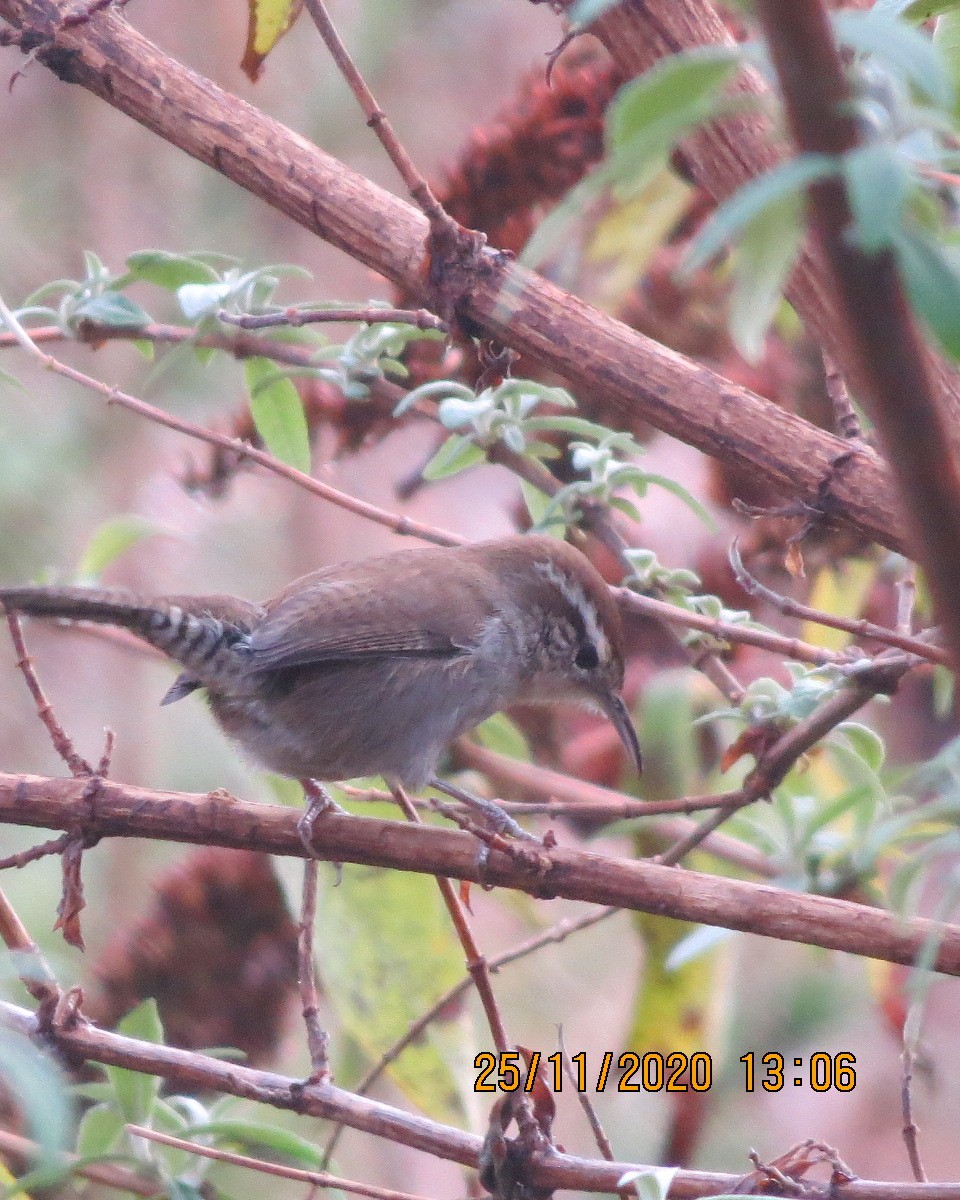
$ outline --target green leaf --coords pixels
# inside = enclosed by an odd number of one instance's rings
[[[960,272],[952,261],[948,259],[942,247],[931,238],[918,232],[904,229],[897,235],[895,249],[911,303],[916,311],[928,324],[946,352],[954,359],[960,359]]]
[[[192,284],[201,285],[216,282],[219,276],[208,264],[196,258],[178,255],[158,250],[145,250],[134,253],[127,258],[126,264],[131,274],[141,281],[150,283],[172,292],[185,285]]]
[[[857,243],[869,254],[875,254],[891,246],[902,226],[902,215],[909,185],[909,175],[904,162],[891,145],[879,142],[869,144],[845,154],[840,162],[854,218]]]
[[[308,1170],[322,1169],[324,1161],[324,1152],[305,1139],[283,1128],[252,1121],[234,1120],[223,1120],[189,1127],[180,1135],[188,1139],[211,1138],[216,1146],[231,1145],[246,1151],[270,1151],[277,1158],[299,1165]]]
[[[885,746],[882,738],[872,729],[862,723],[851,721],[844,721],[836,727],[837,731],[843,733],[854,750],[866,764],[871,771],[878,772],[882,768],[885,757]]]
[[[177,288],[176,294],[181,310],[188,321],[197,321],[206,316],[214,315],[231,292],[231,284],[224,282],[202,284],[185,284]]]
[[[656,474],[643,472],[645,484],[658,486],[672,494],[680,500],[712,531],[716,531],[716,524],[711,514],[684,486],[669,478]]]
[[[467,438],[457,434],[453,434],[445,440],[422,470],[424,479],[431,481],[454,475],[479,463],[485,461],[486,457],[483,449]]]
[[[953,10],[945,13],[938,18],[933,36],[933,42],[947,69],[954,89],[954,115],[958,114],[960,94],[960,8],[955,6]]]
[[[124,1118],[117,1108],[109,1104],[97,1104],[88,1110],[81,1120],[77,1138],[76,1153],[82,1156],[95,1156],[107,1154],[118,1144],[124,1129]]]
[[[617,1191],[631,1187],[635,1190],[639,1200],[667,1200],[671,1183],[677,1172],[678,1167],[646,1167],[626,1172],[617,1183]],[[723,1200],[719,1197],[714,1200]]]
[[[474,732],[477,739],[483,746],[511,758],[523,761],[530,761],[530,752],[526,737],[517,725],[505,713],[497,713],[478,726]]]
[[[610,109],[607,120],[609,144],[613,150],[625,148],[637,137],[654,129],[666,132],[668,128],[679,129],[702,119],[704,101],[711,99],[735,71],[741,60],[740,51],[733,47],[709,46],[670,55],[620,89]]]
[[[151,316],[138,305],[127,297],[117,292],[107,291],[86,301],[75,309],[70,318],[71,326],[75,328],[82,321],[91,321],[111,328],[134,329],[142,328],[150,322]]]
[[[94,532],[82,554],[75,573],[82,580],[96,580],[107,567],[126,551],[146,538],[161,534],[163,530],[148,519],[136,514],[125,514],[107,520]]]
[[[104,1069],[109,1081],[113,1086],[116,1102],[125,1121],[132,1123],[149,1125],[153,1105],[159,1093],[161,1079],[150,1074],[107,1065]],[[117,1031],[125,1036],[156,1044],[163,1044],[163,1033],[156,1002],[152,997],[142,1002],[117,1025]]]
[[[833,14],[833,27],[838,40],[858,53],[869,55],[881,60],[892,73],[907,81],[942,109],[950,107],[953,100],[953,86],[940,56],[929,38],[923,33],[904,21],[881,11],[846,11]]]
[[[25,390],[24,386],[16,376],[0,367],[0,385],[16,387],[19,390]]]
[[[35,1046],[29,1038],[12,1028],[0,1024],[0,1082],[22,1116],[28,1136],[38,1144],[42,1153],[37,1168],[43,1170],[55,1167],[58,1155],[69,1146],[73,1122],[72,1106],[66,1096],[64,1077],[52,1059]]]
[[[621,0],[578,0],[571,7],[567,15],[569,21],[575,25],[587,25],[615,6]]]
[[[763,208],[744,229],[733,265],[734,285],[730,302],[729,325],[734,342],[748,361],[756,362],[763,353],[767,331],[779,307],[783,289],[797,255],[804,235],[802,194],[794,191]]]
[[[708,263],[719,251],[770,206],[779,204],[789,197],[800,195],[809,185],[836,173],[838,163],[833,157],[820,154],[804,154],[785,162],[741,187],[719,207],[694,240],[683,264],[683,272],[689,274]]]
[[[280,460],[308,474],[311,468],[311,456],[309,432],[301,398],[292,382],[268,359],[257,357],[248,360],[245,366],[245,375],[250,397],[250,408],[256,428],[270,453]]]

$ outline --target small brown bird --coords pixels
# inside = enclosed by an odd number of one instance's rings
[[[39,617],[83,620],[125,627],[165,653],[184,669],[161,702],[167,705],[202,687],[223,730],[263,768],[302,780],[334,781],[376,774],[416,790],[434,780],[438,761],[450,741],[513,703],[580,702],[600,709],[613,723],[639,772],[641,763],[638,739],[620,693],[624,671],[620,616],[603,580],[579,550],[552,538],[527,534],[452,548],[414,548],[323,569],[301,577],[263,606],[224,595],[136,597],[118,590],[48,587],[2,588],[0,602],[9,609]]]

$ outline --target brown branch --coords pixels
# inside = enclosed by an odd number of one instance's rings
[[[299,1080],[208,1057],[202,1054],[141,1041],[83,1023],[58,1025],[48,1035],[63,1051],[87,1060],[158,1075],[179,1087],[200,1088],[248,1098],[276,1108],[336,1121],[375,1136],[387,1138],[430,1154],[468,1166],[477,1166],[482,1143],[480,1138],[401,1111],[385,1104],[361,1098],[332,1085],[306,1085]],[[620,1177],[627,1171],[648,1169],[642,1164],[590,1160],[553,1152],[547,1156],[536,1155],[529,1164],[529,1173],[537,1187],[613,1192]],[[808,1183],[807,1200],[960,1200],[960,1184],[891,1183],[859,1179],[824,1184]],[[669,1200],[689,1200],[734,1191],[740,1176],[719,1173],[679,1170],[671,1182]],[[29,1036],[39,1036],[38,1019],[25,1009],[0,1001],[0,1015],[8,1024]]]
[[[447,331],[446,323],[442,319],[425,309],[415,310],[367,306],[350,308],[306,308],[288,307],[279,312],[238,314],[220,310],[217,317],[223,322],[244,329],[257,329],[273,327],[300,327],[309,323],[358,322],[370,324],[392,322],[410,325],[425,330]]]
[[[782,614],[850,633],[858,638],[877,641],[940,665],[951,666],[951,658],[943,648],[898,630],[893,630],[866,620],[843,617],[810,607],[765,586],[748,571],[739,552],[739,539],[734,539],[729,550],[729,561],[737,581],[748,594],[762,599],[779,609]]]
[[[880,457],[868,449],[835,467],[847,444],[611,319],[516,266],[499,265],[478,277],[463,302],[463,313],[488,335],[534,357],[566,378],[574,388],[602,389],[631,421],[642,418],[724,461],[745,467],[788,494],[827,507],[831,516],[898,550],[904,542],[892,486]],[[423,295],[427,223],[420,214],[248,105],[164,55],[109,10],[88,25],[57,31],[53,45],[41,48],[40,57],[60,78],[82,85],[404,288],[409,294]],[[61,8],[45,0],[0,0],[0,15],[25,34],[21,40],[32,46],[48,37]]]
[[[896,479],[918,558],[927,575],[945,638],[955,661],[960,661],[960,530],[960,457],[951,423],[957,420],[955,406],[950,409],[936,395],[929,359],[905,295],[892,248],[871,253],[858,246],[844,182],[833,177],[811,188],[809,200],[813,225],[822,242],[832,273],[841,325],[845,331],[858,392],[875,425]],[[800,151],[835,156],[853,151],[861,141],[846,73],[822,0],[758,0],[757,11],[779,79],[792,132]]]
[[[696,183],[717,200],[725,200],[747,182],[771,169],[784,160],[785,152],[766,114],[775,98],[757,71],[744,69],[734,84],[739,93],[759,98],[763,103],[755,108],[703,126],[682,144],[680,153],[684,169]],[[707,0],[621,0],[590,27],[603,42],[626,79],[639,75],[667,56],[696,46],[734,44],[714,5]],[[837,297],[821,248],[808,240],[786,288],[786,296],[813,335],[839,365],[858,397],[863,387],[858,356],[853,353],[842,322],[838,317]],[[940,396],[955,425],[960,429],[960,377],[955,368],[932,355],[926,356]],[[819,76],[803,73],[803,86],[814,92],[809,82]],[[556,8],[567,9],[574,0],[555,0]]]
[[[634,806],[654,811],[657,806],[625,797],[607,788],[535,764],[513,759],[463,738],[456,746],[456,754],[460,762],[482,772],[498,786],[516,788],[546,797],[555,796],[569,803],[595,802],[599,806],[622,803],[625,799],[630,805],[628,816],[645,816],[644,811],[635,811]],[[704,842],[704,849],[717,858],[758,875],[769,878],[777,875],[777,868],[771,860],[749,845],[724,835],[714,835]],[[649,828],[659,837],[671,842],[687,836],[695,827],[690,820],[651,818]],[[713,796],[691,798],[695,811],[707,806],[727,809],[738,806],[742,799],[742,789]],[[674,801],[678,806],[684,801]]]
[[[912,1082],[914,1075],[915,1056],[905,1037],[902,1053],[901,1096],[901,1108],[903,1123],[902,1134],[914,1179],[922,1183],[928,1181],[920,1153],[919,1144],[919,1129],[913,1118],[912,1093]]]
[[[879,909],[829,897],[800,894],[763,885],[562,847],[541,850],[541,869],[528,869],[511,855],[493,849],[484,863],[478,862],[476,839],[458,831],[328,812],[313,844],[316,857],[331,862],[351,862],[450,877],[476,883],[513,888],[538,897],[559,897],[653,913],[910,965],[933,938],[937,942],[934,970],[960,976],[960,927],[919,918],[907,921]],[[151,790],[102,781],[91,810],[83,799],[83,781],[0,774],[0,822],[56,829],[69,828],[82,810],[99,837],[134,836],[248,849],[301,858],[306,852],[297,831],[297,814],[281,807],[246,803],[215,793],[199,796]]]

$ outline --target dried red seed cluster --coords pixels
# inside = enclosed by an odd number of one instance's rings
[[[296,930],[268,855],[213,847],[199,850],[156,881],[154,903],[145,917],[118,933],[93,966],[93,985],[89,987],[85,1011],[100,1024],[111,1027],[146,997],[156,997],[168,1044],[191,1049],[225,1045],[241,1049],[253,1064],[265,1064],[275,1057],[289,1018],[295,990]]]

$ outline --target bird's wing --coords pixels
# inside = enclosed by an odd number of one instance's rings
[[[253,669],[268,671],[320,665],[324,663],[392,657],[454,658],[470,652],[492,614],[483,601],[483,592],[470,577],[461,575],[450,605],[438,606],[430,573],[421,570],[433,555],[426,550],[392,556],[391,568],[385,575],[379,560],[366,560],[351,566],[325,570],[300,580],[268,606],[265,617],[256,625],[244,650]]]

